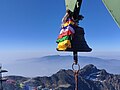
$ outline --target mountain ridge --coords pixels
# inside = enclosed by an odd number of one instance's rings
[[[4,66],[9,72],[6,74],[11,75],[19,75],[31,77],[38,76],[50,76],[58,71],[58,70],[63,69],[71,69],[72,65],[74,61],[72,56],[68,55],[66,56],[65,54],[64,56],[58,55],[52,55],[48,56],[35,58],[32,58],[20,60],[15,60],[17,61],[12,64],[8,64]],[[120,67],[119,62],[120,64],[120,60],[112,59],[106,59],[94,57],[83,56],[79,56],[78,59],[78,63],[79,63],[81,68],[83,68],[85,65],[92,64],[96,66],[101,69],[103,68],[108,71],[107,72],[115,74],[119,74],[120,73],[120,69],[119,69]],[[31,74],[31,70],[32,68],[32,72]],[[42,73],[43,72],[45,73]]]
[[[25,86],[29,88],[37,88],[37,90],[74,90],[75,86],[74,79],[74,74],[72,70],[71,69],[65,70],[66,69],[61,69],[56,73],[50,76],[46,76],[40,77],[40,76],[32,78],[17,76],[7,76],[5,77],[9,79],[7,80],[12,80],[10,84],[10,82],[5,82],[4,84],[5,90],[24,90]],[[120,75],[111,74],[109,73],[104,69],[97,69],[97,67],[92,64],[88,64],[90,65],[87,65],[80,70],[79,77],[79,90],[120,90]],[[18,85],[23,84],[23,86],[22,88]],[[8,87],[12,89],[10,89],[6,88]],[[28,90],[30,89],[25,89]]]

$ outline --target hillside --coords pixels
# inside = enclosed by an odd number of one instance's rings
[[[6,76],[6,78],[8,78],[7,82],[4,82],[4,90],[35,90],[74,90],[74,75],[72,70],[67,70],[61,69],[61,70],[49,77],[46,76],[42,77],[36,77],[32,78],[17,76]],[[120,75],[116,75],[106,72],[106,70],[102,69],[103,70],[97,69],[97,67],[91,64],[89,64],[82,68],[79,74],[79,90],[120,90]]]

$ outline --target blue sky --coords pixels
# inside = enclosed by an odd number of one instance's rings
[[[55,42],[59,33],[60,29],[61,20],[65,13],[65,5],[64,0],[47,0],[49,1],[43,0],[0,0],[0,59],[12,57],[13,58],[17,56],[21,57],[21,58],[25,57],[36,56],[51,54],[58,54],[60,53],[56,51],[57,44]],[[85,36],[86,40],[89,45],[93,49],[92,53],[99,52],[119,52],[120,50],[120,31],[118,27],[110,15],[105,7],[102,2],[102,0],[83,0],[82,8],[81,9],[81,13],[85,18],[80,22],[80,26],[84,27],[85,31]]]

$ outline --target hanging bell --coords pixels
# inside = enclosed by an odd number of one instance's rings
[[[75,32],[72,38],[71,43],[71,48],[67,48],[66,50],[62,50],[56,49],[59,51],[71,51],[84,52],[89,52],[93,50],[88,46],[86,40],[85,42],[84,33],[85,35],[84,30],[82,27],[76,27],[75,30]]]

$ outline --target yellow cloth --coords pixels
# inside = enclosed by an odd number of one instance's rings
[[[59,43],[57,49],[60,50],[66,50],[67,48],[71,48],[71,44],[70,40],[66,40],[64,41]]]
[[[70,24],[74,25],[75,23],[74,22],[70,20],[71,21],[67,21],[67,22],[63,24],[63,27],[65,27],[69,25]]]

